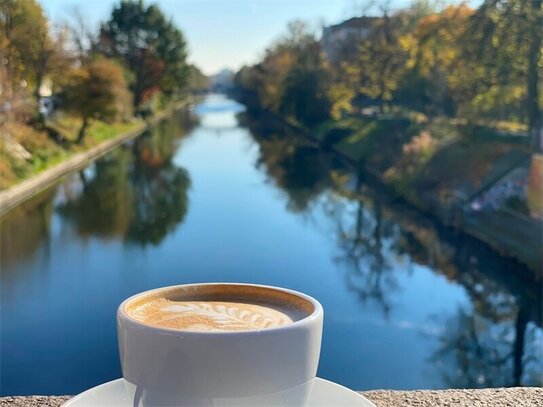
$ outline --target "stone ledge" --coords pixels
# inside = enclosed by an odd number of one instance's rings
[[[430,390],[400,391],[380,390],[359,392],[364,396],[375,403],[377,407],[458,407],[462,406],[471,407],[543,407],[543,388],[500,388],[496,389],[458,390]],[[0,407],[32,407],[37,406],[58,407],[72,396],[15,396],[13,397],[0,397]]]

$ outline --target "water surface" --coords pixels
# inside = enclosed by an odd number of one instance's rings
[[[73,394],[120,376],[115,326],[115,309],[123,299],[138,292],[166,285],[218,281],[269,284],[300,290],[318,299],[325,308],[325,323],[319,375],[355,389],[399,389],[465,387],[493,387],[543,384],[543,334],[541,328],[541,286],[530,280],[528,271],[471,239],[440,228],[430,220],[390,199],[332,154],[274,124],[240,114],[244,107],[222,96],[213,94],[194,110],[198,123],[187,113],[177,113],[136,140],[117,149],[89,167],[11,211],[1,219],[1,395],[28,394]]]

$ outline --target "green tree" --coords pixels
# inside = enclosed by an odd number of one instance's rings
[[[447,114],[452,115],[457,112],[458,107],[474,99],[477,80],[474,70],[470,70],[462,56],[461,39],[468,21],[474,10],[465,4],[457,6],[450,6],[441,11],[420,17],[415,24],[412,30],[402,36],[402,40],[409,53],[408,70],[402,81],[400,103],[408,105],[431,115]]]
[[[197,66],[193,65],[189,65],[188,85],[188,89],[192,92],[200,92],[204,91],[208,88],[209,84],[209,78],[204,74],[201,71]]]
[[[384,16],[376,23],[368,36],[360,41],[358,48],[359,55],[358,64],[360,83],[360,93],[380,102],[381,112],[392,101],[403,77],[406,71],[407,57],[406,49],[400,41],[403,31],[405,22],[403,16],[391,16],[385,11]]]
[[[485,0],[473,16],[465,36],[466,52],[466,57],[472,60],[480,61],[485,72],[485,77],[482,83],[486,89],[509,84],[522,84],[525,90],[524,107],[525,115],[530,129],[533,147],[543,150],[543,115],[541,103],[541,95],[543,23],[543,0]]]
[[[234,82],[239,99],[244,103],[249,111],[255,111],[260,109],[263,107],[261,102],[260,93],[263,86],[263,77],[261,69],[257,66],[243,66],[236,74],[234,78]]]
[[[330,105],[330,116],[336,120],[340,119],[344,113],[349,113],[353,112],[353,100],[358,95],[359,71],[355,65],[346,61],[339,61],[334,64],[330,64],[329,71],[330,84],[328,90],[328,97]]]
[[[64,98],[63,109],[81,117],[82,123],[78,135],[77,142],[82,143],[89,125],[92,119],[109,120],[114,120],[127,113],[127,104],[129,105],[130,96],[122,68],[116,63],[107,59],[99,58],[78,69],[74,69],[64,90]]]
[[[263,61],[251,68],[244,68],[237,74],[236,81],[243,89],[242,95],[249,104],[257,105],[262,108],[273,112],[280,113],[303,124],[312,125],[327,119],[329,115],[329,110],[325,62],[322,55],[319,43],[306,24],[300,21],[294,21],[288,24],[286,34],[277,40],[275,44],[267,50]]]
[[[55,52],[54,44],[49,33],[49,25],[42,8],[36,0],[3,0],[0,4],[0,57],[6,64],[5,76],[2,81],[2,91],[10,95],[18,93],[20,87],[28,87],[38,101],[40,87],[46,75]]]
[[[283,89],[279,110],[282,113],[293,118],[301,123],[309,126],[317,124],[325,120],[329,117],[330,106],[328,101],[327,76],[321,52],[320,46],[316,40],[303,45],[296,54],[296,59],[284,80]]]
[[[175,27],[172,21],[167,20],[161,10],[155,5],[146,6],[142,0],[138,1],[123,0],[113,8],[110,19],[101,25],[97,46],[98,50],[108,56],[120,59],[132,73],[134,77],[131,87],[134,97],[134,106],[137,107],[144,103],[155,93],[161,91],[168,96],[173,96],[187,84],[188,72],[186,43],[180,30]]]

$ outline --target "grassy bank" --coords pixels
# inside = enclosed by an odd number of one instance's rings
[[[6,189],[24,180],[34,176],[46,169],[50,168],[63,161],[74,154],[85,151],[124,132],[144,126],[145,122],[139,119],[134,119],[129,122],[117,123],[107,123],[96,120],[90,125],[83,143],[79,144],[75,142],[80,125],[80,121],[76,118],[63,115],[47,123],[48,128],[52,129],[62,141],[55,141],[51,135],[45,130],[37,130],[29,125],[23,123],[11,122],[4,123],[1,127],[2,133],[0,140],[0,190]]]
[[[430,214],[444,224],[453,226],[483,241],[502,254],[519,260],[533,270],[541,279],[540,266],[542,251],[541,220],[530,216],[529,204],[522,186],[511,186],[519,182],[526,182],[532,153],[526,137],[478,125],[470,125],[442,120],[423,122],[394,118],[383,119],[359,117],[326,122],[311,130],[305,129],[305,133],[319,142],[322,148],[338,153],[365,172],[369,173],[395,195],[401,197],[425,213]],[[518,188],[517,194],[501,200],[499,194],[507,194],[509,188]],[[490,195],[494,202],[485,202]],[[474,203],[479,204],[479,209],[474,208]]]
[[[328,121],[316,128],[312,134],[326,147],[334,150],[349,158],[416,205],[423,209],[438,212],[466,203],[474,196],[491,185],[514,167],[528,160],[530,156],[530,149],[524,137],[506,134],[482,126],[458,124],[443,120],[422,123],[403,119],[349,118],[337,121]]]

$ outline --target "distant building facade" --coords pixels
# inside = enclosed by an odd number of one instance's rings
[[[321,46],[327,58],[332,61],[337,60],[340,54],[344,49],[354,45],[358,40],[367,38],[376,24],[382,18],[378,17],[370,17],[365,16],[361,17],[354,17],[338,24],[324,27],[321,40]]]

